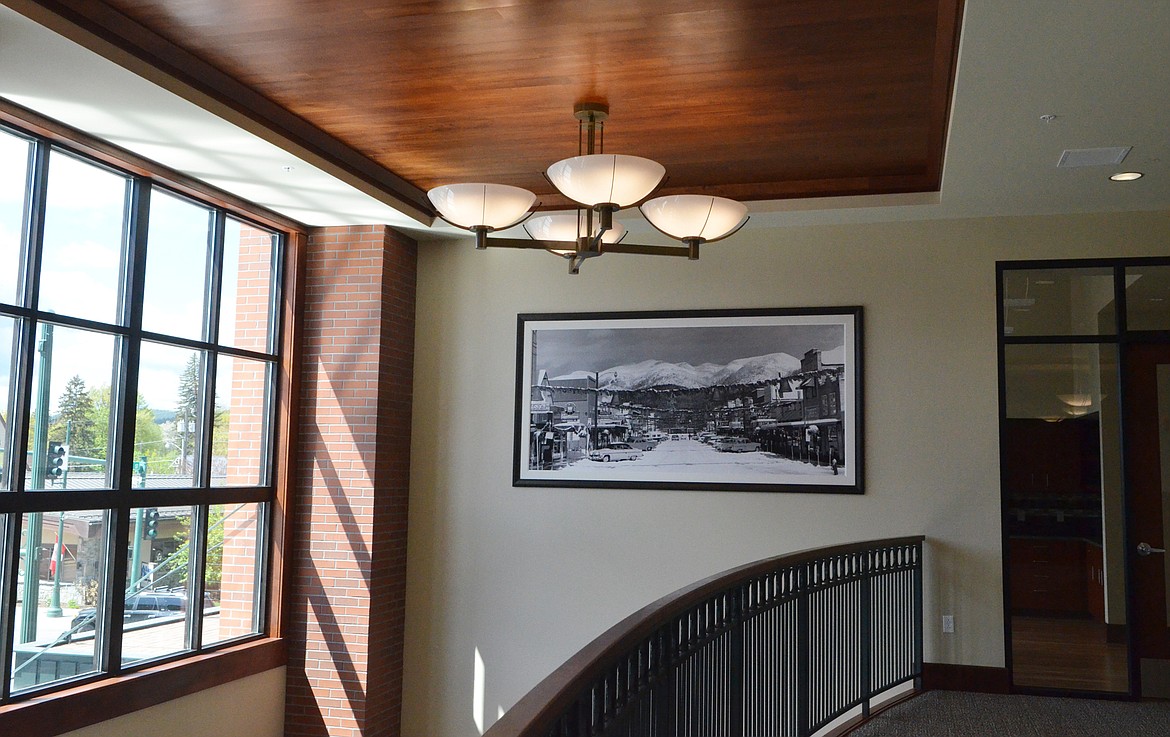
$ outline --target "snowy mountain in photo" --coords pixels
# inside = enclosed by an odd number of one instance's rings
[[[706,363],[696,366],[685,362],[670,363],[652,359],[630,364],[615,366],[598,372],[600,387],[618,390],[632,390],[673,387],[684,388],[698,388],[716,385],[748,384],[772,380],[799,371],[800,359],[786,353],[780,352],[760,356],[737,359],[725,365]],[[578,371],[555,377],[551,381],[591,378],[594,374],[584,371]],[[833,363],[832,356],[843,356],[843,349],[838,348],[823,353],[825,363]]]

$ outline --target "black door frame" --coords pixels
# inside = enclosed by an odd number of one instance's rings
[[[998,413],[1000,464],[1001,570],[1005,659],[1011,692],[1016,693],[1122,699],[1138,699],[1141,691],[1139,660],[1132,626],[1125,627],[1129,691],[1124,693],[1015,686],[1012,651],[1011,602],[1007,527],[1004,523],[1007,517],[1006,474],[1002,460],[1005,456],[1006,384],[1005,348],[1009,345],[1070,344],[1112,344],[1117,346],[1117,384],[1120,422],[1118,426],[1125,529],[1122,536],[1125,553],[1124,578],[1127,626],[1137,610],[1137,598],[1132,583],[1136,541],[1130,540],[1133,517],[1130,474],[1125,436],[1127,421],[1125,374],[1129,358],[1129,346],[1136,343],[1170,343],[1170,330],[1148,331],[1128,331],[1127,323],[1125,270],[1129,267],[1170,266],[1170,257],[1117,258],[996,261]],[[1007,271],[1042,269],[1043,270],[1110,268],[1113,273],[1116,322],[1114,335],[1009,336],[1004,334],[1005,314],[1004,276]]]

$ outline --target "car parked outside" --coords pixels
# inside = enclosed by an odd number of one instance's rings
[[[642,451],[624,442],[612,443],[607,447],[595,449],[589,453],[590,460],[605,462],[627,460],[636,460],[642,456]]]
[[[187,608],[187,598],[184,591],[144,591],[127,598],[124,606],[123,622],[127,624],[153,618],[181,615]],[[96,609],[91,607],[80,611],[71,622],[70,632],[74,634],[95,630]],[[210,596],[205,593],[204,598],[205,607],[213,606]]]

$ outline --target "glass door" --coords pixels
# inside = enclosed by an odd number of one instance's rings
[[[1001,275],[1001,476],[1009,661],[1015,688],[1106,693],[1130,692],[1125,561],[1125,512],[1122,478],[1114,267],[1095,267],[1005,269]]]

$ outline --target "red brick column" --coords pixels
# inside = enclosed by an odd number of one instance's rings
[[[294,513],[293,591],[287,631],[290,647],[286,704],[286,736],[399,736],[405,587],[406,538],[417,246],[414,241],[383,226],[353,226],[323,229],[310,234],[306,268],[297,478]]]

